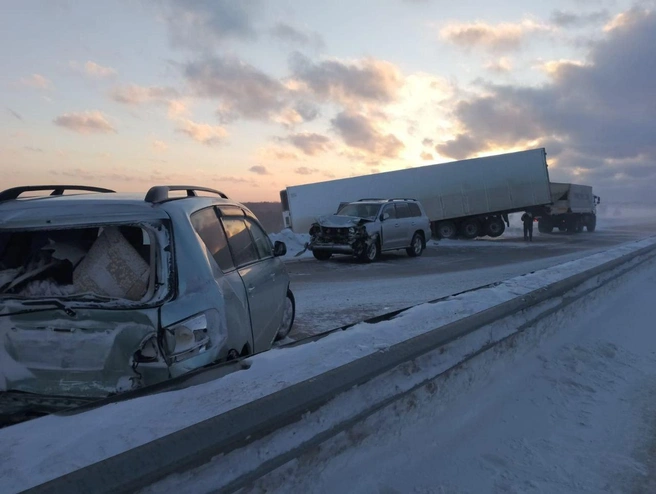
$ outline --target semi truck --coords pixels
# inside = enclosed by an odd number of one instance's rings
[[[523,211],[533,212],[536,217],[552,204],[552,199],[545,148],[529,150],[423,166],[394,171],[287,187],[280,192],[284,226],[296,233],[308,233],[311,226],[321,216],[335,214],[341,204],[353,202],[367,198],[410,198],[420,201],[429,217],[433,235],[440,238],[501,236],[508,224],[508,214]]]
[[[538,228],[541,233],[550,233],[556,228],[561,231],[572,233],[581,232],[585,228],[589,232],[594,232],[596,228],[596,207],[600,202],[600,197],[593,194],[592,186],[567,183],[552,183],[550,185],[551,190],[552,204],[545,207],[543,212],[535,215],[538,220]]]

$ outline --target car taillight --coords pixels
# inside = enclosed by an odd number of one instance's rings
[[[164,329],[164,343],[167,355],[174,363],[197,355],[206,351],[209,347],[211,342],[210,337],[210,321],[208,321],[208,313],[201,313]],[[211,314],[209,319],[214,319]]]

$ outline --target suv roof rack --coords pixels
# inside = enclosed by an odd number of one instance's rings
[[[0,202],[10,200],[15,200],[22,194],[26,192],[37,191],[52,191],[50,196],[59,196],[63,195],[64,191],[71,190],[105,193],[115,193],[115,191],[110,189],[98,187],[77,185],[37,185],[33,186],[22,186],[10,188],[0,192]]]
[[[391,198],[390,200],[389,198],[387,202],[390,202],[400,200],[409,201],[413,201],[417,202],[417,199],[411,198]]]
[[[169,197],[169,192],[174,191],[186,191],[186,197],[196,197],[198,196],[197,192],[207,192],[215,194],[224,199],[228,199],[228,197],[223,193],[217,190],[209,188],[196,186],[171,185],[169,186],[154,186],[150,188],[145,197],[145,202],[154,203],[152,204],[161,203],[170,200],[181,199],[181,197]]]
[[[356,201],[354,202],[371,201],[383,201],[386,199],[382,198],[361,198],[363,199],[359,199]]]

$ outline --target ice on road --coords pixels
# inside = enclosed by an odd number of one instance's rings
[[[656,492],[656,330],[653,307],[656,290],[656,268],[653,260],[648,269],[640,268],[626,284],[592,307],[570,306],[571,317],[542,345],[524,354],[513,363],[506,362],[477,385],[448,402],[438,389],[434,394],[424,393],[420,399],[387,409],[347,432],[340,443],[326,444],[319,450],[293,461],[257,482],[248,492],[367,493],[545,493]]]

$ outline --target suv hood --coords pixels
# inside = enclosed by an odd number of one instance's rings
[[[325,227],[334,227],[339,228],[359,226],[373,221],[369,219],[348,216],[334,215],[328,216],[323,216],[319,218],[317,222],[320,226]]]

